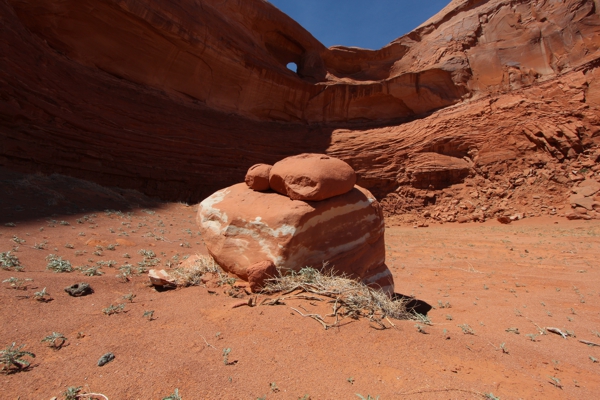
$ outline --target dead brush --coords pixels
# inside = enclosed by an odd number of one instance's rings
[[[333,304],[333,312],[325,316],[335,318],[335,322],[328,324],[319,314],[302,314],[299,310],[293,309],[304,317],[310,317],[321,323],[325,329],[338,326],[341,320],[348,317],[354,319],[366,318],[376,325],[370,325],[377,329],[384,329],[389,328],[383,323],[386,319],[390,325],[395,326],[389,319],[415,319],[414,315],[406,309],[406,301],[393,299],[383,292],[369,287],[363,283],[343,276],[337,276],[332,269],[327,269],[325,264],[322,270],[306,267],[297,272],[292,271],[280,274],[282,276],[268,279],[262,293],[280,293],[284,295],[299,292],[287,297],[301,299],[308,297],[300,294],[305,292],[320,296],[331,298],[329,302]]]
[[[198,286],[203,284],[202,277],[209,273],[217,275],[220,280],[227,276],[227,275],[215,261],[212,257],[200,254],[191,267],[187,268],[182,267],[174,269],[170,274],[176,279],[179,286],[187,287],[190,286]]]

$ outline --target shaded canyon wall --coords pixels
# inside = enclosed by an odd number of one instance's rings
[[[59,172],[111,185],[134,188],[162,198],[195,201],[222,187],[242,180],[245,169],[257,162],[274,162],[285,156],[305,152],[326,152],[348,161],[358,171],[360,183],[382,198],[389,212],[403,212],[454,197],[506,199],[525,169],[533,176],[541,187],[556,186],[555,202],[563,201],[573,180],[568,170],[593,161],[598,141],[600,6],[596,0],[539,1],[499,0],[455,0],[424,24],[379,50],[339,47],[326,48],[300,26],[264,0],[210,2],[201,0],[150,1],[132,0],[0,0],[0,164],[24,171]],[[286,69],[288,61],[298,64],[298,74]],[[482,201],[470,201],[476,211],[485,206]]]

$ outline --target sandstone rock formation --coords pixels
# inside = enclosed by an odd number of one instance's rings
[[[175,287],[177,283],[175,279],[168,274],[164,269],[159,270],[153,269],[148,270],[148,277],[150,282],[153,286],[166,287]]]
[[[278,271],[276,266],[273,262],[269,260],[260,262],[250,265],[247,269],[248,280],[249,286],[252,292],[257,292],[261,291],[264,287],[268,279],[276,278],[278,275]]]
[[[252,189],[258,191],[264,191],[269,189],[270,187],[269,179],[272,166],[265,164],[257,164],[250,167],[246,175],[245,180],[246,184]]]
[[[585,179],[599,180],[598,159],[594,152],[600,141],[600,5],[597,0],[455,0],[421,26],[379,50],[324,46],[295,22],[264,0],[191,1],[125,0],[0,0],[0,165],[24,171],[59,172],[104,184],[138,189],[164,198],[197,201],[222,187],[241,181],[249,166],[304,152],[325,153],[344,160],[357,171],[357,183],[381,199],[386,215],[402,214],[408,220],[433,219],[442,222],[517,215],[565,214],[571,211],[570,189]],[[288,61],[298,64],[298,74],[286,69]],[[589,218],[598,218],[597,211],[585,209]]]
[[[349,192],[354,186],[356,182],[356,175],[353,169],[344,161],[322,154],[301,154],[296,156],[288,157],[276,163],[270,171],[269,182],[271,188],[281,194],[286,195],[293,200],[320,201]]]
[[[249,280],[249,267],[265,261],[274,263],[279,269],[297,271],[306,266],[322,269],[324,263],[328,263],[328,267],[337,273],[360,279],[389,293],[394,289],[392,275],[385,265],[384,223],[381,209],[376,199],[366,190],[357,186],[345,194],[314,202],[294,200],[278,193],[253,191],[244,184],[237,184],[216,192],[200,203],[197,219],[207,249],[221,267],[245,280]]]

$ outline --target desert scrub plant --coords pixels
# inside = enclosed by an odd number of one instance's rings
[[[22,244],[26,242],[26,240],[20,238],[15,235],[14,237],[13,235],[12,241],[16,243],[17,244]]]
[[[114,260],[110,260],[104,261],[105,260],[101,260],[96,262],[96,265],[99,267],[115,268],[116,267],[118,263]]]
[[[69,388],[68,386],[65,392],[63,392],[64,400],[78,400],[79,396],[80,391],[81,393],[82,388],[81,386],[77,387],[70,386]]]
[[[144,310],[143,318],[147,318],[149,322],[153,320],[154,310],[146,310],[145,312]]]
[[[116,306],[111,304],[109,307],[105,308],[102,310],[104,314],[108,316],[124,312],[125,304],[119,304]]]
[[[446,308],[450,308],[452,307],[450,303],[446,301],[445,303],[440,300],[438,300],[438,308],[442,309]]]
[[[462,332],[465,334],[475,335],[475,333],[473,329],[467,324],[461,324],[463,325],[458,325],[459,328],[461,328]]]
[[[61,333],[57,332],[53,332],[52,334],[47,336],[43,339],[41,341],[42,343],[45,342],[49,343],[49,347],[54,348],[52,349],[58,350],[62,348],[68,339]]]
[[[177,265],[179,264],[179,255],[178,253],[173,256],[172,256],[171,260],[167,260],[164,265],[168,268],[172,268]]]
[[[137,252],[141,255],[146,259],[149,259],[156,258],[156,256],[155,252],[151,250],[141,249]]]
[[[174,393],[168,396],[163,398],[162,400],[182,400],[182,398],[179,394],[178,388],[177,387],[174,391]]]
[[[360,394],[356,393],[356,396],[360,398],[362,400],[379,400],[379,396],[375,397],[368,395],[365,397]]]
[[[104,274],[104,272],[100,271],[101,266],[92,266],[84,265],[86,266],[81,266],[77,268],[83,275],[88,276],[100,276]]]
[[[24,359],[25,355],[29,357],[34,358],[36,357],[34,353],[22,350],[25,346],[24,344],[17,347],[15,347],[16,342],[13,342],[11,345],[7,346],[4,350],[0,350],[0,364],[2,364],[2,370],[6,373],[10,373],[14,366],[18,372],[26,368],[30,365],[30,362]]]
[[[22,266],[18,257],[11,254],[11,250],[7,252],[0,253],[0,267],[5,270],[13,270],[19,272],[23,270],[23,266]]]
[[[130,292],[130,293],[127,294],[122,296],[122,298],[130,302],[131,303],[133,303],[133,301],[136,296],[135,294]]]
[[[45,287],[41,290],[43,291],[35,292],[33,296],[33,297],[36,301],[45,302],[52,300],[52,299],[46,290],[46,287]]]
[[[26,290],[27,288],[26,282],[31,281],[33,280],[28,278],[22,279],[14,277],[11,277],[7,279],[2,281],[4,283],[8,283],[9,284],[11,288],[18,290]]]
[[[552,376],[548,376],[549,380],[549,383],[556,387],[560,389],[563,389],[563,386],[559,378]]]
[[[132,268],[133,266],[129,264],[123,264],[119,269],[120,273],[115,276],[119,279],[124,283],[129,282],[131,278],[132,272]]]
[[[46,249],[47,245],[47,241],[43,241],[40,243],[35,243],[33,247],[34,248],[40,250]]]
[[[62,259],[62,257],[57,256],[53,254],[50,254],[45,258],[48,263],[46,268],[56,273],[72,272],[73,270],[70,262]]]
[[[228,357],[231,351],[231,348],[226,348],[222,350],[223,361],[224,365],[230,365],[229,359]]]
[[[271,382],[270,384],[270,388],[271,392],[276,393],[280,392],[280,390],[277,385],[276,382]]]
[[[202,278],[205,274],[210,273],[220,276],[226,274],[214,260],[211,256],[199,255],[190,268],[178,268],[169,273],[177,279],[178,285],[186,287],[191,286],[197,286],[202,284]]]
[[[228,285],[232,287],[234,286],[236,281],[237,281],[237,278],[229,276],[228,274],[223,272],[224,273],[218,273],[217,285],[220,286]]]
[[[284,271],[280,276],[267,280],[263,293],[270,293],[282,292],[289,293],[298,290],[335,299],[331,316],[336,318],[335,323],[331,325],[325,324],[321,317],[319,322],[327,329],[338,324],[340,319],[348,317],[355,319],[363,317],[367,318],[378,326],[377,329],[383,329],[387,328],[382,322],[389,317],[397,319],[412,319],[418,322],[431,324],[426,316],[420,316],[407,310],[405,300],[391,298],[384,292],[367,286],[363,283],[343,276],[336,276],[332,270],[326,270],[327,265],[325,263],[322,270],[306,267],[297,272],[291,271]]]
[[[156,258],[156,256],[154,252],[150,250],[143,250],[143,249],[138,252],[144,256],[144,260],[137,263],[139,273],[145,273],[149,269],[154,267],[160,263],[160,259]]]

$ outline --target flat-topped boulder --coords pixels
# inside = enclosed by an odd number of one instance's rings
[[[323,200],[346,193],[352,190],[356,182],[356,174],[352,167],[342,160],[322,154],[305,153],[299,155],[288,157],[274,164],[270,171],[269,183],[271,188],[281,194],[285,195],[294,200],[317,201]]]
[[[385,264],[384,221],[380,205],[369,191],[358,186],[343,194],[320,201],[308,201],[294,200],[275,192],[260,192],[250,189],[244,182],[218,191],[200,203],[196,219],[208,251],[223,269],[236,275],[245,280],[249,278],[249,266],[269,260],[281,271],[297,271],[306,266],[321,269],[326,262],[328,267],[337,274],[359,279],[367,284],[378,287],[391,294],[394,289],[393,276]]]

